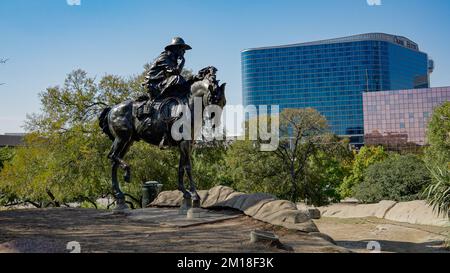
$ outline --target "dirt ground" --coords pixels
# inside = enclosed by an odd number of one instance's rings
[[[200,223],[182,226],[174,224],[161,223],[160,215],[139,220],[133,219],[125,215],[98,210],[84,209],[35,209],[26,210],[0,211],[0,252],[43,253],[67,253],[67,243],[74,241],[79,242],[82,253],[110,253],[189,252],[242,252],[246,253],[265,252],[286,252],[286,250],[262,244],[250,244],[250,232],[254,230],[262,230],[271,231],[277,234],[285,245],[292,247],[291,251],[300,252],[348,252],[348,250],[334,245],[316,235],[307,234],[273,226],[239,214],[233,218],[204,224]]]
[[[416,225],[394,222],[376,218],[345,219],[331,218],[323,218],[315,221],[320,231],[332,237],[338,245],[349,249],[355,252],[372,252],[366,248],[371,240],[379,243],[381,252],[408,253],[434,253],[439,252],[450,253],[450,251],[444,249],[444,240],[450,236],[450,228],[429,226]]]
[[[443,248],[443,242],[450,234],[450,228],[411,225],[373,218],[351,219],[323,218],[315,221],[320,231],[332,237],[338,246],[332,244],[315,234],[308,234],[270,225],[232,212],[212,212],[212,218],[217,220],[188,221],[173,209],[161,209],[147,210],[143,213],[137,211],[131,215],[116,214],[106,211],[87,209],[33,209],[0,211],[0,253],[10,252],[33,253],[66,253],[71,251],[66,248],[68,243],[74,241],[80,244],[82,253],[112,253],[197,252],[241,252],[245,253],[270,252],[308,252],[319,253],[364,252],[372,252],[367,249],[368,242],[375,241],[379,243],[382,252],[417,253],[442,252],[450,253]],[[273,232],[280,237],[281,242],[291,250],[280,249],[269,245],[250,243],[250,232],[254,230],[263,230]]]

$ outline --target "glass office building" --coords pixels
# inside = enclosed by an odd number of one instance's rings
[[[420,52],[417,44],[404,37],[378,33],[369,33],[360,35],[321,41],[290,45],[247,49],[241,53],[242,64],[243,97],[244,105],[279,105],[281,110],[288,108],[302,108],[311,107],[316,109],[326,117],[331,128],[337,135],[349,137],[354,145],[362,145],[364,140],[363,93],[387,90],[425,88],[429,88],[429,74],[432,70],[433,63],[428,58],[427,54]]]
[[[401,150],[426,145],[426,131],[429,120],[433,113],[435,108],[450,100],[450,87],[440,87],[438,88],[403,90],[387,91],[364,93],[363,98],[365,141],[365,145],[380,145],[384,146],[390,150]]]

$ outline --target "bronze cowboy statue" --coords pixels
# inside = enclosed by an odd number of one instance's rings
[[[185,200],[192,200],[193,206],[199,207],[200,201],[192,175],[191,154],[193,145],[194,135],[202,130],[193,120],[200,118],[204,121],[203,111],[207,106],[216,105],[223,108],[226,104],[225,91],[225,84],[220,85],[216,77],[217,68],[211,66],[204,68],[195,76],[187,80],[180,75],[185,62],[184,55],[185,51],[192,49],[180,38],[174,38],[172,42],[156,60],[148,72],[144,85],[149,92],[149,96],[135,101],[130,100],[103,110],[99,118],[99,124],[103,131],[114,142],[108,157],[112,163],[112,186],[116,201],[116,209],[126,209],[125,194],[121,191],[117,174],[119,167],[125,171],[124,179],[126,183],[131,181],[131,168],[123,159],[134,142],[143,141],[155,145],[166,145],[172,147],[178,147],[180,154],[178,177],[178,188],[183,194]],[[190,115],[191,130],[188,130],[190,137],[186,139],[176,140],[172,137],[171,131],[173,124],[180,120],[183,116],[179,109],[186,109]],[[194,101],[201,101],[201,117],[195,117]],[[189,192],[184,186],[184,177],[186,173],[190,184]]]
[[[153,63],[146,75],[143,85],[149,94],[141,96],[137,101],[143,101],[161,98],[171,93],[178,91],[185,91],[187,82],[181,74],[183,70],[185,63],[184,53],[188,50],[192,50],[191,46],[187,45],[183,39],[179,37],[175,37],[169,45],[165,47],[165,51],[163,51]],[[150,118],[147,118],[138,129],[139,131],[152,122]],[[162,150],[166,145],[167,136],[165,134],[159,145]],[[175,96],[179,96],[181,94],[175,94]]]
[[[184,55],[187,50],[192,50],[191,46],[187,45],[181,37],[177,37],[173,39],[171,44],[165,47],[165,51],[161,53],[151,66],[146,76],[146,80],[143,84],[146,88],[151,98],[154,98],[158,96],[166,90],[171,88],[176,89],[180,85],[184,85],[187,81],[180,75],[185,65],[185,60]]]

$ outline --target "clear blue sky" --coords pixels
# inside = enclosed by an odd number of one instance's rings
[[[219,78],[228,84],[229,104],[241,104],[241,80],[240,51],[245,48],[302,42],[369,32],[383,32],[406,36],[419,44],[422,51],[426,52],[436,61],[436,70],[432,77],[432,86],[450,86],[450,0],[382,0],[382,6],[369,6],[366,0],[246,0],[179,0],[81,0],[81,6],[69,6],[66,0],[0,0],[0,57],[9,58],[9,63],[0,66],[0,82],[6,82],[0,88],[0,133],[24,131],[20,128],[27,113],[38,112],[40,107],[37,94],[47,87],[63,83],[66,74],[77,68],[85,69],[90,75],[100,77],[107,73],[125,76],[142,73],[144,64],[156,57],[173,36],[182,36],[194,49],[187,54],[187,67],[197,70],[208,65],[214,65],[219,68]]]

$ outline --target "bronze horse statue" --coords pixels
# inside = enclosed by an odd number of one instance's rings
[[[125,171],[124,179],[126,183],[131,181],[131,168],[123,159],[134,142],[142,140],[150,144],[159,145],[164,137],[169,147],[179,147],[180,156],[178,176],[178,188],[183,194],[186,201],[190,199],[198,206],[200,199],[192,175],[191,154],[193,146],[194,137],[202,128],[194,124],[194,120],[198,119],[194,110],[194,101],[201,101],[201,120],[204,121],[203,110],[208,106],[216,105],[222,108],[226,105],[225,90],[226,84],[219,85],[216,75],[217,68],[208,67],[201,70],[197,76],[187,81],[185,85],[180,87],[150,101],[126,101],[115,106],[104,109],[99,118],[99,124],[103,131],[114,142],[108,157],[112,163],[112,187],[116,202],[116,209],[120,210],[128,208],[125,202],[125,196],[120,187],[117,175],[119,166]],[[188,131],[191,136],[187,139],[175,140],[171,133],[173,125],[183,117],[180,113],[180,107],[187,109],[192,130]],[[190,190],[187,191],[183,181],[186,173],[190,183]],[[144,124],[144,119],[152,121]]]

